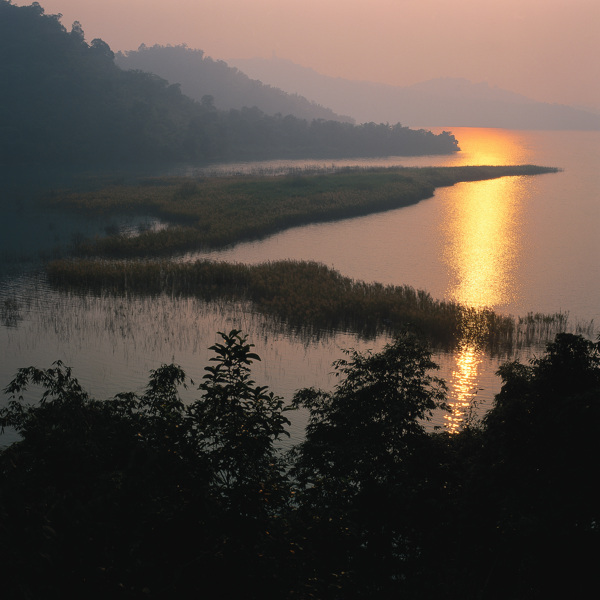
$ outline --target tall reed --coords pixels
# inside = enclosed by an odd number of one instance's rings
[[[284,321],[293,329],[323,329],[350,330],[366,336],[408,328],[421,333],[437,346],[452,347],[467,336],[489,349],[501,350],[520,344],[527,344],[552,335],[557,330],[566,326],[566,315],[529,315],[523,319],[500,315],[488,309],[467,308],[455,302],[432,299],[429,293],[406,286],[395,286],[355,281],[324,265],[313,262],[282,261],[255,265],[235,264],[203,260],[190,263],[159,261],[58,260],[47,264],[48,281],[54,286],[98,293],[154,295],[165,293],[175,296],[192,296],[207,299],[226,298],[251,302],[256,310]]]

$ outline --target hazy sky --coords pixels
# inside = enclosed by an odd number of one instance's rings
[[[552,102],[600,106],[600,0],[84,0],[38,0],[49,14],[63,13],[62,23],[69,29],[74,20],[81,21],[88,42],[99,36],[115,50],[137,49],[140,44],[186,44],[216,59],[278,56],[312,68],[327,75],[405,85],[437,77],[464,77],[525,94],[534,99]],[[13,4],[31,4],[28,0],[13,0]]]

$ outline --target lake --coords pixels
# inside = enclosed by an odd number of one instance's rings
[[[600,132],[520,131],[452,127],[462,149],[457,155],[341,161],[276,161],[181,169],[184,173],[262,171],[275,173],[293,168],[387,165],[415,166],[477,164],[535,164],[562,168],[561,173],[459,184],[437,190],[434,197],[410,207],[364,217],[291,229],[261,241],[195,256],[250,263],[291,258],[317,260],[355,279],[408,285],[429,291],[432,295],[511,314],[568,312],[571,330],[582,329],[590,333],[600,317],[600,249],[596,231],[600,222]],[[0,303],[4,307],[0,324],[0,385],[5,386],[20,366],[48,367],[57,358],[71,366],[85,388],[100,398],[122,391],[143,389],[149,369],[175,361],[197,382],[209,357],[208,347],[217,340],[216,331],[238,328],[247,333],[263,360],[253,368],[254,379],[288,400],[297,388],[308,386],[331,387],[331,361],[341,357],[343,348],[381,348],[387,339],[363,340],[347,332],[323,332],[316,337],[300,336],[238,304],[207,304],[197,300],[169,298],[142,299],[83,296],[55,292],[36,271],[3,276]],[[484,410],[501,386],[495,372],[503,357],[491,357],[466,341],[455,354],[436,353],[456,408],[454,416],[437,418],[436,424],[456,426],[474,397]],[[303,415],[295,415],[291,437],[302,435]],[[522,360],[542,351],[539,347],[519,351]],[[55,231],[44,219],[39,230]]]

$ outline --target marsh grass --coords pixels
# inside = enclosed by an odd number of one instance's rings
[[[323,172],[292,172],[282,175],[248,175],[192,178],[168,177],[148,179],[132,186],[116,185],[92,192],[55,195],[51,200],[52,206],[90,215],[125,215],[159,219],[162,227],[142,230],[136,235],[119,234],[92,240],[78,240],[77,250],[84,255],[106,257],[120,260],[58,260],[47,266],[49,281],[56,286],[119,294],[193,296],[209,300],[226,299],[251,303],[256,310],[297,330],[347,330],[366,336],[408,328],[421,333],[436,345],[451,348],[466,337],[494,352],[535,341],[564,325],[562,315],[531,315],[522,320],[496,314],[492,311],[470,309],[453,302],[434,300],[428,293],[414,288],[355,281],[315,262],[284,261],[253,266],[203,261],[188,263],[163,260],[131,261],[132,257],[156,257],[203,248],[224,246],[298,225],[357,216],[409,205],[433,195],[435,188],[459,182],[556,172],[554,168],[523,165],[519,166],[434,167],[420,168],[344,168]]]
[[[483,180],[507,176],[532,175],[558,171],[553,168],[523,165],[519,166],[482,166],[403,168],[344,168],[330,172],[295,172],[280,176],[250,175],[193,178],[165,177],[145,180],[136,185],[114,185],[96,191],[58,194],[45,200],[49,206],[81,214],[103,216],[119,214],[153,217],[169,224],[165,229],[144,231],[135,236],[111,235],[77,242],[77,252],[90,256],[123,257],[163,256],[198,249],[222,247],[245,240],[261,238],[272,233],[303,224],[360,216],[410,205],[432,196],[436,187],[449,186],[458,182]]]
[[[6,327],[16,327],[22,319],[22,308],[18,300],[13,297],[3,298],[0,304],[0,322]]]
[[[346,330],[368,337],[410,329],[425,336],[436,347],[451,349],[467,338],[492,353],[502,353],[516,347],[551,339],[555,332],[566,327],[566,315],[529,315],[523,319],[499,315],[490,310],[467,308],[457,303],[433,299],[429,293],[406,286],[393,286],[352,280],[321,264],[313,262],[283,261],[253,265],[235,264],[203,260],[190,263],[158,261],[58,260],[48,264],[47,271],[50,284],[61,289],[72,289],[100,294],[127,294],[147,296],[166,294],[176,297],[195,297],[207,300],[226,300],[250,302],[254,309],[278,322],[283,322],[294,331]]]

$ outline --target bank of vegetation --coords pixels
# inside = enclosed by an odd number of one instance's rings
[[[359,216],[406,206],[432,196],[436,187],[449,186],[458,182],[483,180],[507,176],[521,176],[557,172],[555,168],[520,165],[516,166],[477,166],[409,168],[342,169],[326,173],[295,173],[276,177],[247,175],[239,176],[192,178],[154,178],[135,185],[118,185],[85,193],[57,193],[44,200],[44,204],[65,210],[103,217],[127,214],[157,217],[170,226],[156,230],[147,230],[135,235],[113,235],[92,240],[81,240],[76,249],[80,254],[116,257],[134,257],[163,255],[223,246],[245,240],[258,238],[291,227],[309,223]]]
[[[0,426],[15,428],[22,438],[0,452],[0,555],[3,596],[11,599],[48,598],[193,599],[212,593],[222,598],[351,600],[377,598],[527,600],[554,596],[585,597],[595,583],[597,554],[600,547],[600,511],[594,474],[600,457],[600,343],[561,333],[532,364],[510,363],[501,367],[502,389],[482,422],[471,421],[457,434],[427,430],[425,425],[432,412],[444,408],[445,393],[429,352],[416,337],[403,333],[378,354],[350,352],[333,366],[340,378],[332,392],[308,387],[297,392],[291,406],[308,414],[304,437],[286,453],[276,450],[286,434],[288,414],[281,398],[252,379],[251,364],[259,358],[239,330],[223,333],[203,374],[195,383],[176,365],[164,365],[151,372],[147,388],[141,392],[126,391],[109,399],[90,398],[67,366],[57,363],[48,369],[22,368],[5,390],[9,401],[0,411]],[[185,405],[178,393],[184,385],[197,389],[197,399]],[[26,404],[24,394],[41,402]]]
[[[255,310],[283,322],[292,329],[306,332],[322,330],[349,330],[368,337],[381,333],[395,333],[408,329],[428,339],[432,345],[452,348],[461,340],[481,345],[491,352],[502,352],[531,342],[549,339],[566,325],[566,316],[562,314],[551,315],[533,314],[521,319],[496,314],[492,310],[468,308],[454,302],[433,299],[429,293],[405,285],[397,286],[355,281],[326,266],[314,262],[282,261],[253,265],[235,264],[204,260],[192,262],[72,260],[63,259],[50,262],[46,267],[50,283],[59,288],[91,293],[190,296],[211,300],[250,301]]]

